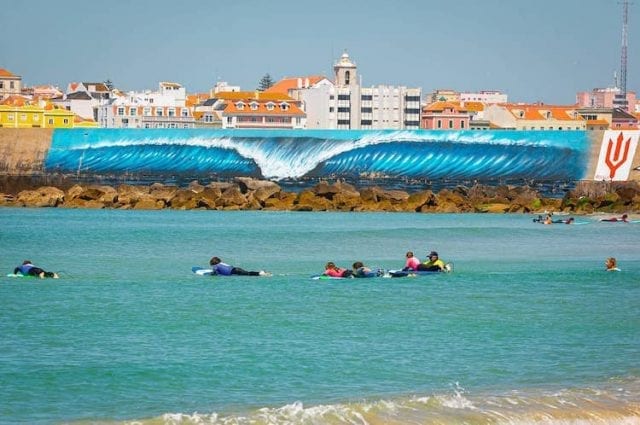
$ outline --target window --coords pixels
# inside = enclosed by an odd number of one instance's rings
[[[187,108],[183,108],[181,111],[181,116],[184,117],[188,117],[189,115],[189,110]]]
[[[350,71],[347,70],[345,73],[345,84],[348,85],[350,84]]]
[[[124,116],[125,108],[123,107],[118,107],[117,110],[117,115],[120,116]]]
[[[289,109],[289,105],[286,103],[284,102],[280,104],[281,109],[284,111],[288,110]]]
[[[361,112],[364,113],[372,113],[373,109],[372,107],[363,107],[362,109],[361,107]]]
[[[171,117],[175,117],[175,108],[169,108],[168,111],[168,116]]]
[[[162,117],[163,115],[163,109],[159,107],[157,108],[156,109],[156,116],[158,117]]]
[[[361,125],[366,126],[371,126],[372,124],[372,120],[361,120]]]
[[[438,129],[442,128],[442,124],[441,120],[437,120],[437,127]]]
[[[342,95],[338,95],[338,100],[350,100],[350,95],[348,94],[340,94]]]
[[[254,111],[258,109],[258,103],[256,102],[252,102],[250,105],[251,110],[255,110]]]
[[[53,125],[54,124],[54,120],[51,118],[48,119],[48,124],[51,125]]]
[[[361,98],[363,101],[371,101],[373,100],[373,96],[371,95],[362,95]]]
[[[348,120],[338,120],[338,125],[349,125],[350,123],[350,121]]]
[[[15,88],[14,83],[12,80],[10,83],[10,89],[14,89]]]
[[[452,129],[454,126],[453,120],[449,120],[448,124],[448,128]]]
[[[463,129],[465,128],[465,123],[466,122],[462,121],[460,123],[460,128]]]
[[[146,116],[150,116],[151,114],[151,108],[149,107],[145,107],[143,111],[143,115]],[[148,128],[147,126],[146,128]]]
[[[337,109],[338,113],[348,113],[350,112],[350,108],[348,107],[338,107]]]
[[[26,121],[27,119],[27,114],[21,114],[20,116],[20,120],[22,121]]]
[[[267,110],[272,111],[274,108],[274,104],[272,102],[268,102],[270,103],[267,103],[266,108],[267,106]]]
[[[237,102],[236,104],[236,108],[239,110],[243,110],[244,108],[244,103],[242,102]]]
[[[4,82],[0,81],[0,89],[4,89]]]
[[[64,120],[63,118],[63,123],[64,125],[68,125],[69,123],[69,121],[66,117]]]
[[[129,113],[130,111],[129,115],[132,116],[136,116],[137,114],[137,108],[135,107],[131,107]]]
[[[332,113],[334,112],[335,108],[333,107],[329,107],[329,112]]]

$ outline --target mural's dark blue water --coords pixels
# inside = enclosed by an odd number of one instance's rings
[[[134,130],[97,129],[93,130],[57,130],[54,134],[51,148],[46,161],[47,172],[110,174],[135,173],[164,175],[181,174],[211,176],[252,176],[279,180],[312,177],[381,177],[385,178],[503,180],[528,179],[552,181],[578,180],[584,177],[590,145],[586,132],[458,131],[291,131],[261,130],[251,131],[229,130]]]

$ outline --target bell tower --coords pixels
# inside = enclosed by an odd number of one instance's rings
[[[356,63],[352,62],[347,52],[345,51],[340,58],[338,62],[334,65],[335,83],[336,87],[354,87],[359,85],[357,72],[357,68]]]

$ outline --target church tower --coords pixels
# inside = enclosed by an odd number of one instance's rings
[[[336,87],[354,87],[359,85],[357,72],[357,68],[356,64],[352,62],[346,50],[342,55],[338,62],[334,65],[335,83]]]

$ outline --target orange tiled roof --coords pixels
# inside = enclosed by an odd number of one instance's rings
[[[258,102],[257,109],[251,109],[251,102],[245,104],[244,109],[238,109],[236,102],[229,102],[225,105],[224,114],[229,115],[229,114],[238,115],[244,114],[251,115],[259,114],[262,115],[304,115],[305,113],[297,106],[293,103],[288,103],[288,109],[284,112],[279,106],[280,102],[270,102],[275,104],[272,110],[267,109],[268,100],[265,102]]]
[[[296,101],[286,94],[278,93],[271,93],[255,91],[239,91],[237,92],[220,92],[215,94],[214,98],[225,100],[237,101],[240,100],[247,101],[256,100],[260,101],[263,100],[265,101],[270,100],[276,102],[281,101],[294,102]]]
[[[6,69],[0,68],[0,77],[18,77]]]
[[[185,104],[187,107],[191,107],[197,105],[201,103],[209,98],[209,94],[207,93],[195,93],[193,94],[188,94],[186,97]]]
[[[464,106],[467,111],[475,112],[479,112],[484,111],[485,107],[485,106],[482,102],[468,101],[464,102]]]
[[[514,117],[518,119],[539,121],[540,120],[553,119],[563,121],[580,121],[584,120],[579,114],[575,113],[575,115],[569,114],[569,111],[575,111],[575,106],[569,106],[526,104],[502,104]],[[549,112],[549,118],[545,115]],[[522,112],[522,117],[520,114]]]
[[[437,101],[430,104],[425,108],[425,111],[435,112],[439,111],[443,111],[445,109],[452,109],[458,112],[465,111],[468,109],[462,107],[459,102]]]
[[[288,94],[290,89],[291,90],[299,88],[298,85],[299,80],[304,88],[310,87],[314,85],[320,81],[327,78],[323,76],[317,75],[316,76],[300,77],[290,77],[284,78],[279,81],[269,88],[264,91],[264,93],[279,93]],[[306,80],[308,80],[308,86],[305,87]]]
[[[18,95],[11,95],[4,99],[0,104],[10,106],[16,106],[21,107],[30,104],[30,100],[26,97]]]

